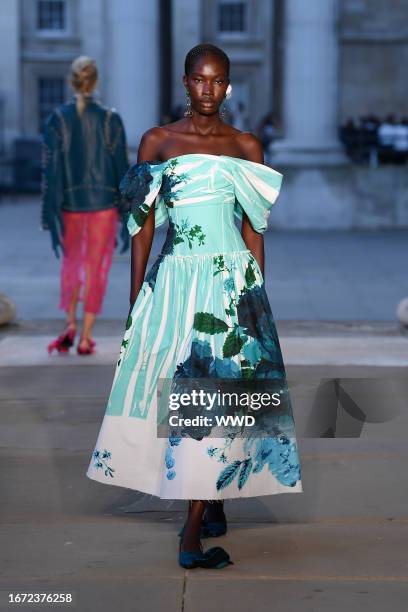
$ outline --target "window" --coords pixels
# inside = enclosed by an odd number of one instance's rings
[[[37,30],[54,31],[66,30],[66,4],[65,0],[38,0],[37,5]]]
[[[46,120],[53,110],[64,102],[65,96],[65,83],[64,78],[56,77],[40,77],[38,81],[38,100],[39,122],[39,131],[42,131]]]
[[[219,3],[218,8],[218,31],[222,33],[242,33],[247,30],[246,17],[246,2],[223,2],[225,1]]]

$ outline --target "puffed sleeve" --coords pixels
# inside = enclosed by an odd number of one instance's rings
[[[149,210],[154,203],[155,209],[155,227],[162,225],[168,218],[167,210],[163,199],[158,195],[161,187],[165,163],[155,162],[142,162],[137,164],[132,165],[120,183],[120,188],[123,204],[127,209],[128,215],[127,226],[130,236],[133,236],[139,232],[143,226],[148,215]]]
[[[259,163],[236,159],[237,160],[231,160],[235,190],[236,199],[234,209],[235,216],[241,221],[243,216],[243,211],[246,213],[254,230],[261,234],[267,229],[267,223],[271,208],[276,201],[279,194],[283,178],[283,175],[270,167]]]

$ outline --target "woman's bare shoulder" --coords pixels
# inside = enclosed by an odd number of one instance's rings
[[[142,136],[140,143],[140,145],[144,144],[145,145],[153,145],[160,142],[163,139],[164,135],[162,128],[158,126],[156,126],[147,130]]]
[[[163,142],[166,136],[164,132],[162,127],[152,127],[143,134],[139,144],[138,155],[138,162],[147,160],[151,160],[159,158]]]
[[[235,137],[236,142],[239,148],[244,159],[249,161],[253,161],[259,163],[264,163],[264,154],[263,147],[261,142],[255,135],[250,132],[239,132]]]
[[[151,159],[155,158],[160,159],[165,146],[170,140],[174,140],[176,133],[180,134],[187,133],[185,124],[185,120],[182,119],[162,126],[152,127],[144,133],[141,139],[139,148],[140,156],[144,159]]]

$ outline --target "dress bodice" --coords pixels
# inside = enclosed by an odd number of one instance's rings
[[[161,226],[168,219],[169,229],[162,253],[182,256],[229,252],[247,248],[234,221],[235,217],[241,219],[244,210],[256,232],[265,231],[270,210],[278,195],[283,177],[279,172],[265,165],[232,157],[207,154],[187,154],[175,157],[163,162],[142,162],[131,167],[121,184],[122,195],[129,204],[128,230],[132,237],[142,228],[151,206],[155,206],[155,227]]]

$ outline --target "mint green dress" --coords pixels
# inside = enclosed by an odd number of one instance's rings
[[[285,370],[277,333],[260,268],[244,241],[234,219],[241,220],[244,211],[255,231],[261,233],[265,231],[270,210],[279,193],[283,176],[270,167],[230,156],[206,154],[185,154],[170,159],[165,162],[139,163],[130,168],[121,185],[122,194],[129,203],[128,229],[132,237],[141,230],[151,206],[155,207],[155,227],[168,221],[169,227],[161,252],[147,273],[126,325],[106,411],[86,475],[93,480],[140,491],[166,499],[201,499],[212,500],[296,492],[302,492],[301,472],[292,410],[276,421],[270,435],[239,437],[230,432],[219,438],[182,436],[157,437],[158,404],[157,393],[159,378],[173,380],[192,378],[278,380],[287,391]]]

